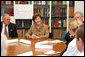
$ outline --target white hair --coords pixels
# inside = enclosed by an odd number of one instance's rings
[[[79,16],[83,18],[83,13],[79,11],[75,12],[75,14],[79,14],[78,13],[81,15]]]
[[[6,56],[7,54],[7,37],[3,34],[1,34],[1,56]]]
[[[2,16],[2,20],[3,20],[5,16],[11,16],[9,14],[5,14]]]

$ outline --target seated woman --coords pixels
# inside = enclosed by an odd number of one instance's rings
[[[35,23],[35,24],[31,26],[31,27],[28,31],[25,36],[28,38],[36,39],[39,38],[48,38],[49,37],[49,33],[48,26],[42,23],[41,20],[41,15],[37,14],[33,16],[33,20]]]
[[[75,32],[79,25],[83,23],[79,20],[77,19],[70,19],[69,21],[69,25],[68,32],[65,37],[66,42],[67,40],[66,44],[68,47],[68,45],[75,37]]]
[[[64,56],[74,56],[78,53],[79,53],[77,49],[76,44],[75,32],[77,29],[82,23],[80,20],[74,19],[70,19],[69,22],[69,30],[68,30],[70,34],[73,38],[74,39],[70,42],[69,43],[67,48],[63,55]]]

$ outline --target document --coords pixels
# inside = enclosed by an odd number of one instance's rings
[[[59,43],[64,41],[56,40],[51,40],[53,41],[49,40],[51,41],[47,40],[46,41],[42,41],[35,44],[35,48],[46,48],[53,49],[53,45],[45,45],[43,44],[52,43]]]
[[[52,50],[49,51],[44,53],[47,54],[53,54],[51,55],[55,54],[58,54],[62,52],[56,52]]]
[[[52,43],[56,43],[65,42],[63,41],[57,40],[53,40],[53,41],[50,42]]]
[[[14,39],[12,40],[7,40],[7,43],[18,42],[18,39]]]
[[[43,41],[36,43],[36,45],[39,45],[48,43],[48,41]]]
[[[31,41],[22,39],[20,39],[20,41],[18,39],[14,39],[12,40],[7,40],[8,43],[19,42],[17,41],[28,44],[31,44]]]
[[[35,45],[35,48],[44,48],[53,49],[53,45]]]
[[[48,56],[46,55],[35,55],[38,56]]]
[[[47,41],[44,41],[36,43],[36,45],[40,45],[50,43],[59,43],[64,41],[56,40],[52,40],[54,41],[49,40],[45,40]]]
[[[31,41],[22,39],[21,38],[20,42],[28,44],[31,44]]]
[[[18,56],[33,56],[33,52],[31,51],[28,52],[17,55]]]

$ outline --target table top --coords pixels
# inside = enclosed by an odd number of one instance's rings
[[[45,44],[48,45],[53,45],[53,49],[49,49],[45,48],[41,49],[42,48],[35,48],[35,44],[38,42],[44,41],[47,40],[47,41],[52,40],[56,40],[54,39],[39,39],[35,40],[29,39],[24,39],[27,40],[31,41],[31,44],[27,44],[18,42],[10,43],[8,45],[8,52],[7,56],[16,56],[23,53],[31,51],[33,52],[33,56],[44,55],[46,55],[46,54],[43,53],[50,51],[51,50],[53,50],[57,52],[62,52],[59,54],[53,55],[56,56],[60,56],[63,51],[64,51],[66,47],[65,43],[61,42],[62,43],[49,44]],[[49,55],[47,55],[47,56],[51,56]]]

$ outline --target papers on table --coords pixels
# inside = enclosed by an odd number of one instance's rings
[[[49,51],[44,53],[47,54],[57,54],[62,52],[56,52],[52,50]]]
[[[22,39],[18,40],[19,39],[15,39],[11,40],[7,40],[8,43],[18,42],[18,41],[23,43],[30,44],[31,44],[31,41]]]
[[[35,44],[35,48],[47,48],[52,49],[54,47],[51,45],[41,45],[44,44],[48,43],[48,41],[41,41],[43,42],[39,42]]]
[[[7,40],[8,43],[17,42],[18,42],[18,39],[15,39],[11,40]]]
[[[43,41],[36,43],[36,45],[39,45],[48,43],[48,41]]]
[[[31,51],[28,52],[17,55],[18,56],[33,56],[33,52]]]
[[[57,40],[53,40],[55,41],[51,41],[51,43],[59,43],[64,41]]]
[[[35,48],[44,48],[53,49],[53,46],[51,45],[35,45]]]
[[[45,40],[47,41],[42,41],[35,44],[35,48],[48,48],[53,49],[53,45],[44,45],[42,44],[53,43],[59,43],[64,41],[56,40],[50,41],[52,40],[48,41],[50,40]]]
[[[59,43],[64,41],[56,40],[52,40],[54,41],[48,40],[46,41],[42,41],[35,44],[38,45],[49,43]]]
[[[35,55],[38,56],[48,56],[46,55]]]
[[[20,42],[28,44],[31,44],[31,41],[22,39],[21,38]]]

